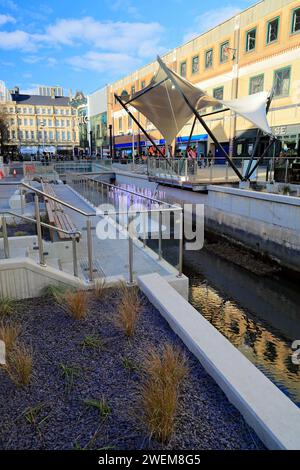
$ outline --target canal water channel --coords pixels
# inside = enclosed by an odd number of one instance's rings
[[[203,250],[184,252],[184,273],[190,280],[189,302],[243,354],[254,364],[293,401],[300,407],[300,365],[293,364],[292,359],[293,352],[292,343],[296,340],[300,340],[300,297],[299,280],[281,270],[270,269],[258,274],[248,269],[247,262],[240,265],[236,263],[235,245],[231,247],[233,255],[231,260],[229,255],[226,259],[210,248],[215,245],[215,240],[211,244],[211,234],[206,238]],[[178,241],[163,240],[163,257],[175,266],[178,259]],[[128,185],[120,184],[118,186],[164,201],[168,199],[164,192],[152,192],[149,188],[145,189],[133,184]],[[113,191],[108,196],[109,202],[118,207],[118,191]],[[152,249],[157,250],[157,239],[147,243]],[[120,198],[125,194],[120,191]],[[223,243],[222,239],[219,244]]]

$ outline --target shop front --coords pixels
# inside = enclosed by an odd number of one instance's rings
[[[281,149],[285,156],[291,157],[300,158],[300,124],[295,125],[287,125],[272,127],[272,131],[280,143]]]
[[[144,135],[136,136],[133,137],[132,134],[127,136],[119,136],[115,138],[115,153],[117,158],[132,158],[133,149],[135,154],[136,155],[147,155],[150,148],[153,147],[152,143],[146,139]],[[196,148],[197,154],[199,157],[202,152],[205,156],[207,151],[207,142],[208,136],[205,134],[201,135],[197,135],[192,137],[190,145]],[[187,145],[189,140],[188,136],[176,138],[176,144],[175,155],[179,155],[185,156]],[[153,140],[157,147],[165,153],[165,149],[166,143],[164,139],[153,139]]]

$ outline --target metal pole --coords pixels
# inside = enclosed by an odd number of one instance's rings
[[[76,244],[77,242],[76,237],[73,237],[72,240],[73,259],[73,268],[74,276],[77,277],[78,277],[78,267],[77,250]]]
[[[129,244],[128,248],[129,260],[129,283],[133,285],[133,236],[132,223],[132,219],[131,214],[130,216],[128,212],[127,223],[127,227]],[[130,212],[132,204],[133,204],[133,199],[131,196],[130,201],[130,205],[129,212]]]
[[[39,261],[41,266],[46,266],[44,253],[43,249],[43,245],[42,232],[40,215],[39,198],[37,194],[35,196],[35,214],[36,218],[37,234],[38,239],[39,257]]]
[[[126,106],[122,101],[116,93],[114,96],[119,103],[141,130],[143,133],[156,149],[165,160],[166,158],[165,156],[160,149],[156,144],[152,138],[143,127],[135,117],[127,108]]]
[[[179,223],[180,225],[179,230],[179,234],[180,238],[179,241],[179,265],[178,269],[179,273],[178,272],[178,277],[182,277],[183,271],[183,245],[184,241],[183,239],[184,235],[183,230],[183,208],[182,211],[180,213],[180,218]]]
[[[7,228],[6,219],[4,215],[2,218],[2,222],[3,240],[4,254],[6,259],[8,259],[10,257],[9,248],[9,243],[7,231]]]
[[[89,279],[91,283],[93,280],[93,255],[92,236],[92,228],[91,221],[88,217],[87,224],[87,241],[88,259]]]
[[[21,186],[20,191],[20,195],[21,209],[21,213],[23,216],[24,212],[24,206],[23,193],[23,189]]]
[[[188,141],[186,149],[186,157],[188,156],[187,153],[187,151],[190,145],[193,134],[197,119],[196,115],[194,118],[194,119],[191,129],[191,130]]]
[[[185,95],[181,88],[176,81],[173,76],[171,72],[159,56],[157,58],[158,62],[182,97],[185,102],[190,109],[197,118],[206,131],[209,136],[210,136],[214,143],[224,155],[229,164],[232,168],[241,181],[245,180],[239,171],[231,160],[228,154],[223,147],[219,142],[199,113],[193,106]]]
[[[145,249],[146,245],[146,220],[148,223],[148,213],[144,213],[142,214],[143,222],[143,246]]]
[[[263,161],[264,158],[267,154],[272,145],[274,144],[276,139],[273,137],[271,137],[269,144],[265,149],[263,153],[259,158],[256,163],[252,168],[248,175],[247,179],[250,180],[250,179],[252,175],[255,171],[259,165],[261,161]]]
[[[162,213],[163,212],[159,211],[159,249],[158,247],[159,260],[163,259],[162,258]]]
[[[285,170],[285,183],[289,182],[288,181],[288,173],[289,161],[290,160],[286,159]]]

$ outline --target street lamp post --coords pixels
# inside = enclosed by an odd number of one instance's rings
[[[40,125],[40,129],[42,133],[43,150],[43,155],[45,152],[45,137],[44,132],[45,124],[43,121]]]

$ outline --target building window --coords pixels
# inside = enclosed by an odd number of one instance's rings
[[[279,18],[276,18],[268,22],[267,27],[267,44],[277,41],[279,32]]]
[[[32,118],[29,120],[30,126],[33,126],[34,124],[34,122]]]
[[[132,97],[135,93],[135,86],[132,86],[131,89],[131,95]]]
[[[141,83],[141,89],[144,89],[146,87],[146,83],[147,82],[143,81]]]
[[[61,120],[61,127],[65,127],[65,121],[63,120]]]
[[[70,115],[70,110],[68,108],[66,111],[66,115]]]
[[[34,140],[35,136],[35,135],[34,131],[31,131],[31,140]]]
[[[292,14],[292,23],[291,32],[294,33],[299,32],[300,30],[300,8],[298,8],[294,10]]]
[[[66,135],[65,131],[62,131],[62,140],[65,141],[66,139]]]
[[[289,96],[290,83],[291,67],[287,67],[275,71],[274,74],[274,81],[273,86],[274,92],[274,96],[279,97]]]
[[[227,62],[228,60],[228,55],[229,41],[225,41],[227,42],[222,43],[220,47],[220,62],[223,63]]]
[[[123,130],[122,129],[122,117],[120,117],[118,123],[119,127],[119,131]]]
[[[182,77],[186,77],[187,71],[187,65],[186,61],[185,61],[181,63],[180,66],[180,74]]]
[[[70,120],[66,120],[66,126],[69,127],[70,125]]]
[[[56,140],[59,141],[60,139],[60,132],[58,131],[56,131]]]
[[[256,44],[256,28],[254,28],[246,33],[246,52],[249,52],[255,50]]]
[[[53,140],[54,134],[53,136],[53,131],[49,131],[49,139],[52,140]]]
[[[196,56],[192,58],[192,74],[194,74],[198,73],[199,69],[199,56]]]
[[[23,113],[26,114],[27,114],[27,108],[23,108]]]
[[[15,139],[16,137],[16,131],[14,130],[12,130],[12,138]]]
[[[249,85],[249,95],[257,93],[263,91],[264,81],[264,74],[261,74],[250,78]]]
[[[132,127],[132,121],[133,123],[131,116],[128,116],[128,128],[131,129]]]
[[[224,90],[224,88],[222,87],[218,87],[213,90],[213,96],[214,98],[219,100],[223,100]],[[218,104],[213,107],[214,110],[218,110],[222,108],[222,104]]]
[[[27,126],[28,125],[28,121],[27,118],[24,118],[24,126]]]
[[[25,139],[28,140],[29,140],[29,131],[25,131]]]
[[[207,69],[212,67],[213,65],[213,50],[211,49],[207,51],[206,50],[205,57],[205,68]]]
[[[71,141],[71,133],[69,130],[67,133],[67,140],[70,141]]]

